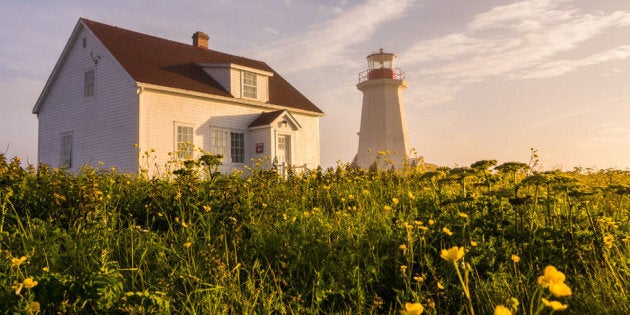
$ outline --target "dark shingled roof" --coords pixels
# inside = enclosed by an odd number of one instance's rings
[[[276,72],[264,62],[201,48],[119,28],[82,18],[80,19],[93,32],[135,81],[145,83],[233,98],[233,96],[208,75],[195,63],[232,63],[265,71],[272,72],[273,76],[269,78],[269,103],[295,109],[299,109],[319,113],[324,113]]]
[[[270,124],[284,112],[284,110],[276,110],[278,111],[266,112],[262,113],[261,115],[248,126],[250,128],[260,126],[265,126]]]

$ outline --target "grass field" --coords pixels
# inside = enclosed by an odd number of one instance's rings
[[[44,166],[22,166],[17,158],[10,161],[0,154],[0,308],[5,313],[54,313],[329,314],[400,314],[547,314],[560,311],[575,314],[630,314],[630,172],[617,170],[536,171],[534,164],[479,161],[469,167],[426,169],[412,165],[399,172],[355,169],[347,165],[279,177],[277,173],[256,167],[229,175],[213,173],[214,160],[208,157],[158,179],[86,168],[76,175]]]

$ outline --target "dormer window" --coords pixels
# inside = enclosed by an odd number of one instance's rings
[[[242,81],[243,87],[243,97],[255,99],[257,99],[257,78],[256,74],[251,72],[244,71],[242,72],[243,76],[243,83]]]
[[[269,93],[270,79],[275,74],[272,72],[232,63],[197,63],[196,65],[200,67],[211,77],[235,98],[240,98],[250,101],[269,102]]]

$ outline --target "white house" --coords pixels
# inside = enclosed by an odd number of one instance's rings
[[[246,165],[253,159],[268,157],[286,165],[317,167],[320,163],[319,120],[323,112],[264,62],[223,53],[208,49],[208,36],[201,32],[194,33],[192,45],[180,43],[131,31],[81,18],[77,23],[33,110],[39,121],[38,162],[74,170],[84,165],[96,165],[100,162],[123,171],[135,172],[142,163],[157,168],[176,158],[183,159],[195,158],[201,154],[197,149],[224,156],[222,171],[226,172]],[[152,151],[151,160],[145,161],[140,157],[144,151]]]

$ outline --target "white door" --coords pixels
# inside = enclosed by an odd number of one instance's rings
[[[282,164],[286,163],[288,166],[291,162],[290,153],[290,136],[286,135],[278,135],[277,140],[277,146],[276,155],[278,160],[278,164],[282,165]]]

